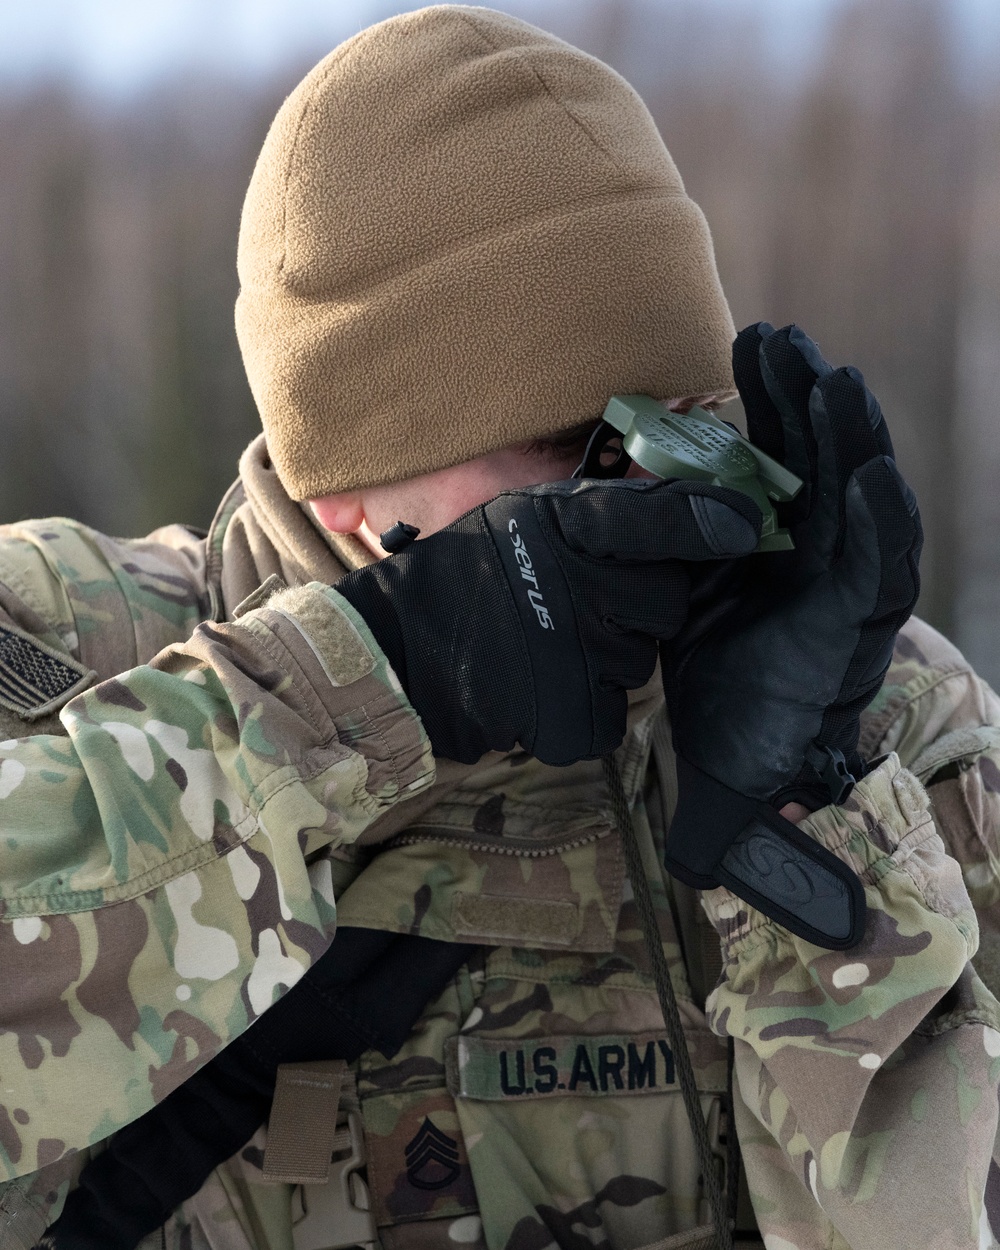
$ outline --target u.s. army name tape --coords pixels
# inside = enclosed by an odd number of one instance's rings
[[[492,1039],[460,1035],[447,1042],[446,1063],[449,1088],[453,1096],[487,1101],[564,1096],[596,1096],[642,1094],[678,1088],[674,1055],[665,1034],[649,1033],[636,1035],[556,1036],[527,1039]]]

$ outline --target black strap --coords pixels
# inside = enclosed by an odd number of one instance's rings
[[[586,478],[613,479],[624,477],[632,462],[632,458],[624,449],[621,433],[607,422],[602,420],[593,431],[587,445],[583,459],[572,475],[574,479]]]

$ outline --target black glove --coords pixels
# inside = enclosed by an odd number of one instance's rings
[[[347,576],[336,587],[359,611],[387,656],[424,725],[436,754],[470,764],[490,750],[509,751],[517,744],[548,765],[603,756],[621,742],[626,728],[627,690],[642,686],[654,672],[658,640],[673,636],[687,612],[689,573],[684,562],[745,555],[756,547],[762,518],[754,502],[740,493],[698,482],[568,481],[506,492],[406,550]]]
[[[844,949],[859,942],[866,922],[863,888],[849,867],[777,813],[793,799],[814,808],[843,801],[866,766],[857,753],[860,714],[881,687],[897,633],[917,601],[922,533],[914,496],[895,468],[891,442],[878,404],[855,368],[831,369],[813,343],[794,325],[778,331],[764,322],[741,331],[734,345],[734,373],[747,414],[749,438],[805,481],[804,490],[782,516],[794,537],[795,551],[769,554],[706,573],[692,592],[691,613],[683,630],[663,650],[664,681],[678,762],[678,804],[667,841],[667,868],[697,889],[723,884],[795,933],[827,948]]]
[[[245,1145],[269,1113],[280,1064],[332,1059],[352,1061],[369,1048],[391,1056],[401,1047],[428,1003],[437,997],[474,948],[420,937],[356,928],[340,928],[328,950],[292,989],[234,1042],[154,1108],[116,1134],[109,1147],[82,1170],[79,1187],[69,1193],[64,1210],[39,1243],[38,1250],[133,1250],[145,1235],[160,1228],[179,1204],[198,1191],[213,1169]]]

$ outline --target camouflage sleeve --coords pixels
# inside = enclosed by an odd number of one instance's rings
[[[996,699],[950,646],[920,623],[906,635],[869,729],[869,741],[896,746],[909,768],[892,752],[854,791],[844,806],[821,809],[801,826],[856,869],[864,883],[870,917],[862,944],[845,952],[828,952],[796,938],[722,889],[704,894],[704,905],[724,942],[723,976],[707,1004],[713,1031],[735,1038],[735,1116],[753,1202],[766,1243],[787,1250],[873,1246],[994,1248],[1000,1221],[1000,1171],[994,1161],[1000,1075],[1000,1004],[994,996],[1000,887],[1000,720]],[[987,961],[979,962],[980,922],[989,939]]]
[[[61,517],[0,526],[0,616],[45,643],[70,655],[101,677],[108,677],[147,661],[170,643],[185,640],[208,613],[204,540],[182,525],[166,526],[141,539],[112,539],[79,523]]]
[[[315,584],[282,592],[231,624],[200,624],[188,639],[70,699],[60,714],[64,736],[48,734],[0,742],[0,958],[4,972],[0,982],[0,1178],[28,1173],[106,1136],[163,1098],[275,1001],[329,945],[336,917],[329,862],[306,863],[312,850],[353,839],[394,802],[431,784],[435,767],[423,729],[361,618],[334,590]]]

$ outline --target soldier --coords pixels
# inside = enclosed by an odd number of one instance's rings
[[[332,970],[321,990],[372,1040],[348,1068],[283,1067],[267,1129],[219,1165],[147,1244],[192,1250],[606,1246],[623,1249],[712,1244],[712,1178],[702,1166],[679,1092],[686,1053],[722,1171],[729,1056],[747,1190],[735,1213],[768,1247],[991,1247],[1000,1226],[994,1145],[1000,1046],[995,879],[1000,711],[960,655],[923,623],[905,622],[916,596],[920,529],[876,402],[855,370],[832,370],[804,334],[757,324],[737,337],[732,357],[753,437],[806,480],[789,557],[752,557],[761,517],[739,493],[690,483],[566,481],[612,392],[649,393],[677,408],[731,395],[732,329],[705,227],[647,112],[607,67],[526,24],[482,8],[443,5],[388,20],[348,41],[288,98],[258,161],[241,222],[239,340],[266,432],[247,451],[206,540],[170,526],[144,540],[114,541],[67,520],[7,526],[0,544],[0,814],[4,837],[0,1248],[113,1244],[114,1203],[89,1228],[57,1218],[90,1200],[134,1200],[76,1184],[88,1154],[127,1170],[129,1131],[262,1035],[319,968]],[[854,883],[849,932],[812,942],[792,891],[770,906],[763,860],[754,908],[720,881],[733,881],[748,827],[803,856],[826,857]],[[686,1046],[673,1045],[655,991],[616,826],[634,825]],[[397,948],[460,952],[405,1037],[384,1037],[425,965],[378,962]],[[206,1126],[173,1120],[163,1175]],[[376,535],[403,519],[422,532],[384,560]],[[630,814],[612,808],[601,757],[612,753]],[[131,1176],[152,1192],[161,1178],[135,1164]]]

